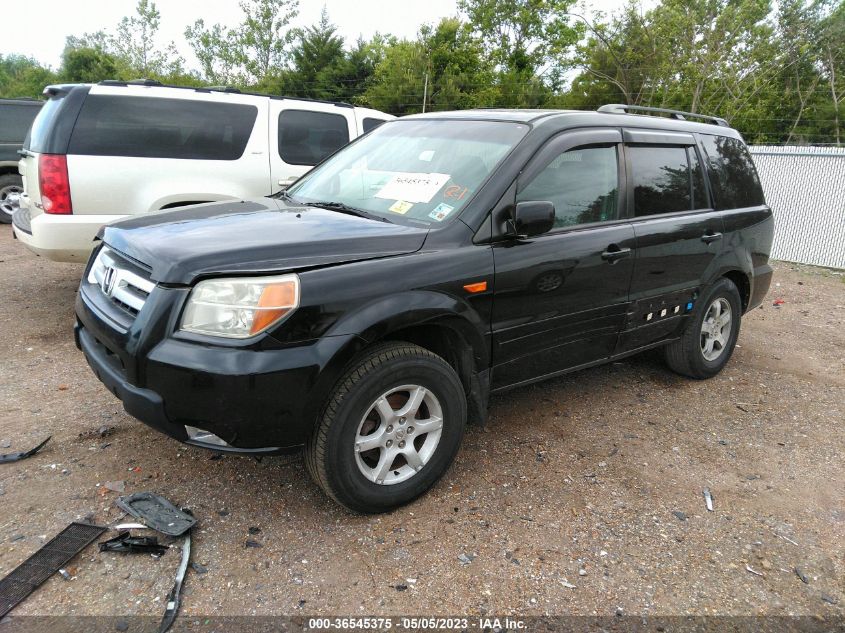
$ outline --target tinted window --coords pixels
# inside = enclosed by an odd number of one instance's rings
[[[348,121],[343,115],[320,112],[293,110],[285,110],[279,116],[278,132],[279,136],[278,144],[280,157],[288,164],[314,166],[349,142]]]
[[[700,135],[707,154],[711,185],[714,191],[717,209],[729,209],[756,206],[765,204],[762,190],[757,173],[748,150],[741,141],[729,137],[709,135]]]
[[[251,105],[220,103],[193,100],[89,95],[84,103],[72,135],[68,150],[69,154],[212,160],[235,160],[242,157],[257,115],[257,108]]]
[[[376,128],[386,121],[382,119],[373,118],[369,117],[365,117],[362,122],[363,133],[367,133]]]
[[[60,94],[47,100],[38,113],[34,120],[24,145],[25,148],[38,153],[45,151],[48,134],[52,124],[58,113],[65,98],[65,94]]]
[[[617,214],[618,184],[617,152],[615,146],[576,148],[565,152],[558,156],[525,187],[517,195],[517,201],[540,200],[553,202],[555,209],[555,228],[615,219]]]
[[[23,141],[26,136],[33,121],[39,111],[39,107],[35,105],[9,104],[0,104],[0,142],[8,142],[19,143]]]
[[[691,182],[686,147],[630,146],[626,150],[630,160],[634,193],[635,216],[641,216],[692,210]]]

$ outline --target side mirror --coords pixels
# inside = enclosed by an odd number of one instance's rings
[[[549,201],[525,201],[516,203],[513,215],[513,225],[517,236],[531,237],[545,233],[551,230],[554,224],[555,214],[554,204]]]

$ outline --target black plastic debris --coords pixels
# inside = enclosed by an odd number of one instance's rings
[[[103,533],[107,528],[99,526],[73,522],[0,581],[0,619],[4,616],[55,573],[66,566],[69,561]]]
[[[27,451],[0,455],[0,463],[7,463],[14,462],[33,456],[43,448],[50,440],[51,436],[45,439],[45,440],[35,447]]]
[[[157,537],[153,536],[132,536],[130,532],[126,531],[119,533],[116,537],[99,543],[99,548],[100,552],[146,553],[157,556],[161,556],[167,551],[168,547],[158,543]]]
[[[142,492],[120,497],[116,501],[117,506],[129,514],[138,519],[151,528],[157,531],[170,536],[181,536],[193,527],[196,522],[195,518],[189,514],[177,508],[165,498],[150,492]]]

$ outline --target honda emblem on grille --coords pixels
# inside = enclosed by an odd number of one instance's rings
[[[112,296],[112,293],[114,288],[116,276],[116,270],[112,267],[106,267],[105,272],[101,286],[102,291],[108,296]]]

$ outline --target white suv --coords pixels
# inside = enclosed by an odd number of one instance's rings
[[[337,103],[242,93],[231,89],[167,87],[153,81],[127,82],[105,81],[95,85],[83,84],[48,86],[44,92],[47,100],[25,141],[19,166],[25,188],[13,220],[15,236],[32,251],[55,261],[86,262],[100,227],[127,216],[205,202],[270,195],[287,186],[333,152],[392,117],[378,111]]]

